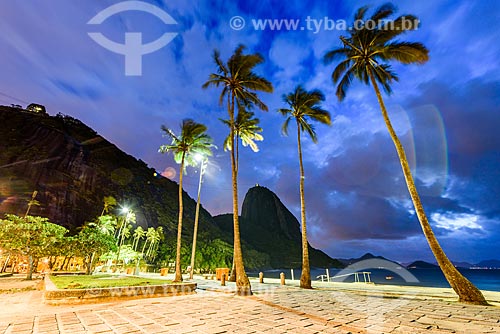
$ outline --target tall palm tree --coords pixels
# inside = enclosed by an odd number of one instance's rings
[[[152,227],[149,227],[145,233],[146,239],[143,245],[141,252],[142,253],[144,258],[145,258],[145,250],[148,243],[148,242],[151,243],[156,239],[156,235],[157,231]]]
[[[132,248],[136,251],[140,241],[145,235],[146,233],[142,227],[143,226],[138,226],[134,231],[133,237],[134,236]]]
[[[150,258],[152,261],[153,256],[152,255],[155,250],[157,244],[159,243],[160,239],[160,234],[158,230],[153,230],[151,234],[150,235],[150,243],[146,252],[146,257]]]
[[[125,215],[123,223],[120,228],[118,233],[117,242],[118,249],[117,252],[116,262],[116,266],[118,266],[119,261],[119,257],[124,240],[130,236],[130,230],[133,226],[128,223],[135,224],[136,222],[136,216],[134,212],[132,210],[126,209],[126,215]]]
[[[434,234],[425,212],[418,193],[415,184],[404,149],[392,125],[379,88],[379,83],[387,94],[391,93],[391,81],[398,81],[398,77],[392,71],[388,62],[393,60],[405,64],[423,64],[429,59],[428,50],[423,44],[416,42],[402,42],[394,39],[407,31],[417,29],[419,22],[418,18],[412,15],[404,15],[392,20],[388,20],[395,12],[395,8],[392,4],[388,3],[378,8],[370,19],[376,23],[378,28],[368,29],[359,23],[364,21],[368,7],[359,8],[354,17],[357,27],[350,30],[350,36],[340,38],[344,46],[328,51],[324,57],[325,63],[330,63],[337,58],[342,58],[341,62],[337,65],[332,74],[334,84],[338,83],[336,94],[339,100],[343,100],[351,83],[355,78],[373,86],[386,125],[397,152],[409,192],[418,218],[424,234],[431,249],[438,263],[450,285],[458,295],[460,301],[470,303],[483,305],[487,303],[480,291],[458,271],[445,254]]]
[[[162,129],[167,137],[171,137],[171,145],[162,145],[159,150],[160,153],[172,152],[174,156],[174,160],[180,164],[178,197],[179,195],[179,210],[178,223],[175,274],[174,282],[182,282],[181,263],[181,240],[183,212],[183,196],[182,192],[183,174],[186,166],[196,166],[195,154],[200,154],[204,156],[211,156],[212,139],[206,133],[207,127],[190,119],[184,119],[181,126],[181,133],[179,137],[171,130],[162,125]]]
[[[302,272],[300,282],[300,288],[312,289],[311,282],[308,248],[304,186],[304,171],[302,154],[301,133],[306,132],[310,137],[314,143],[317,143],[317,136],[314,128],[309,121],[314,121],[329,125],[331,125],[331,118],[329,112],[321,108],[320,104],[326,99],[320,90],[307,91],[300,85],[292,92],[283,96],[283,101],[289,106],[278,110],[283,116],[287,117],[282,127],[282,132],[287,135],[290,122],[294,119],[297,126],[297,139],[300,174],[300,187],[301,217],[302,249]]]
[[[271,83],[254,72],[254,67],[264,62],[263,58],[259,53],[249,54],[243,54],[245,47],[240,44],[225,64],[221,59],[219,51],[215,50],[213,54],[213,58],[217,68],[217,72],[209,75],[208,81],[204,83],[203,88],[207,88],[210,86],[223,87],[218,101],[222,105],[226,98],[226,102],[230,125],[231,151],[232,188],[233,192],[233,219],[234,241],[234,256],[237,290],[237,294],[242,295],[252,295],[251,285],[245,272],[241,248],[240,231],[239,227],[238,206],[237,171],[235,145],[236,132],[235,125],[235,106],[242,106],[249,108],[255,105],[262,110],[267,111],[268,107],[262,102],[256,92],[272,92],[273,88]]]
[[[250,146],[253,152],[258,152],[259,149],[255,141],[261,141],[265,138],[259,133],[264,130],[259,126],[260,120],[254,117],[254,113],[247,111],[243,105],[238,107],[238,113],[234,123],[236,147],[235,158],[236,170],[238,173],[239,163],[239,138],[244,146]],[[231,151],[233,146],[231,134],[229,133],[224,142],[224,151]],[[230,281],[236,282],[236,267],[234,259],[237,257],[233,255],[233,262],[231,272]],[[222,119],[220,120],[231,129],[231,121]]]

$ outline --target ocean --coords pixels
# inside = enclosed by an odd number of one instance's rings
[[[365,270],[371,272],[371,281],[377,284],[398,285],[433,287],[442,287],[446,288],[450,287],[443,274],[440,269],[405,269],[403,268],[395,271],[391,271],[383,269],[375,269]],[[481,290],[496,291],[500,291],[500,269],[458,269],[462,274]],[[278,278],[281,272],[285,273],[286,279],[291,279],[291,269],[281,269],[279,270],[270,270],[264,271],[264,277],[274,278]],[[354,282],[353,276],[339,278],[335,279],[334,276],[342,270],[339,269],[329,269],[330,280],[334,282]],[[319,275],[326,275],[326,269],[311,268],[311,278],[313,281],[320,280]],[[418,280],[414,282],[409,282],[403,278],[405,270],[409,272]],[[294,269],[294,279],[299,281],[301,273],[301,269]],[[249,277],[258,277],[258,272],[248,272]],[[362,275],[359,275],[361,281],[363,281]],[[397,272],[401,269],[401,274]]]

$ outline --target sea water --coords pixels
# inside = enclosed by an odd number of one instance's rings
[[[440,269],[406,269],[402,268],[392,271],[381,269],[375,269],[365,270],[371,272],[370,277],[372,282],[376,284],[399,285],[449,288],[449,285]],[[481,290],[496,291],[500,291],[500,269],[464,269],[460,268],[459,271],[468,279]],[[285,275],[286,279],[291,279],[291,269],[276,269],[274,270],[268,270],[264,271],[264,277],[275,278],[279,278],[282,271]],[[354,282],[354,274],[348,277],[334,278],[341,270],[339,269],[329,269],[330,282]],[[321,281],[320,275],[326,275],[326,269],[311,268],[311,279],[314,281]],[[417,282],[410,282],[404,279],[406,270],[416,278]],[[299,281],[301,273],[301,269],[294,269],[294,279]],[[249,277],[258,277],[258,272],[248,272]],[[363,283],[363,274],[358,276]]]

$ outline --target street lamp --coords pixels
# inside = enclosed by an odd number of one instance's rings
[[[199,214],[200,198],[201,187],[203,174],[204,174],[207,163],[207,159],[200,154],[196,154],[194,158],[199,162],[200,166],[200,173],[199,180],[197,197],[197,201],[195,215],[194,229],[193,238],[192,250],[190,266],[191,270],[190,271],[190,279],[193,279],[194,266],[196,249],[197,234]]]

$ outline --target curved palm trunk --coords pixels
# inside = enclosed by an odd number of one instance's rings
[[[306,211],[305,206],[304,183],[304,170],[303,166],[301,144],[300,125],[297,119],[298,153],[299,157],[300,175],[300,191],[301,213],[301,223],[302,245],[302,272],[300,280],[300,288],[312,289],[311,283],[310,270],[309,258],[308,251],[308,245],[306,225]]]
[[[193,237],[192,251],[190,265],[191,269],[190,274],[190,279],[193,279],[193,275],[195,262],[196,246],[197,239],[198,223],[199,217],[200,197],[201,187],[203,171],[203,167],[204,161],[200,161],[200,174],[198,187],[197,200],[195,214],[194,228]]]
[[[182,189],[183,177],[184,163],[185,153],[183,153],[180,167],[179,182],[179,211],[178,222],[177,245],[176,250],[175,273],[175,277],[173,282],[182,282],[183,278],[182,279],[181,264],[181,241],[182,229],[183,207]]]
[[[251,286],[245,271],[242,254],[240,234],[238,210],[238,199],[237,176],[237,168],[235,154],[235,146],[234,115],[234,95],[231,95],[231,104],[229,108],[229,113],[231,125],[230,133],[232,140],[231,158],[232,178],[233,204],[233,218],[234,240],[234,258],[233,260],[235,265],[237,293],[239,295],[252,295]]]
[[[416,188],[406,156],[404,149],[392,126],[381,94],[372,72],[368,70],[371,82],[374,88],[386,125],[396,148],[405,178],[408,189],[423,232],[432,251],[445,277],[454,291],[458,294],[460,302],[482,305],[488,305],[480,290],[476,287],[458,271],[445,254],[435,236],[429,223]]]

